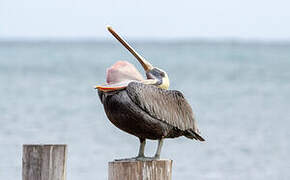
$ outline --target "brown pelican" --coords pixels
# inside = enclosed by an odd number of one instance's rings
[[[151,159],[159,159],[164,137],[165,138],[173,138],[181,136],[201,141],[204,141],[199,132],[191,107],[181,92],[174,90],[168,90],[169,86],[169,79],[165,71],[153,66],[136,52],[133,48],[116,33],[111,27],[107,27],[114,37],[117,39],[135,56],[146,72],[147,79],[143,79],[142,75],[138,71],[133,65],[125,61],[119,61],[107,70],[107,84],[98,86],[96,86],[100,99],[103,104],[108,119],[116,126],[122,130],[139,138],[140,144],[138,156],[132,159],[142,160]],[[158,140],[158,146],[155,156],[151,158],[144,156],[144,151],[146,139]]]

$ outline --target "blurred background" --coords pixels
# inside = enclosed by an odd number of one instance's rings
[[[207,142],[201,143],[182,138],[165,141],[161,157],[173,159],[173,179],[207,179],[255,180],[274,179],[285,180],[290,178],[290,158],[288,154],[290,150],[290,102],[290,20],[289,2],[285,0],[267,1],[229,1],[225,0],[215,1],[156,1],[110,0],[104,1],[82,0],[45,1],[29,0],[0,0],[0,151],[0,179],[10,180],[21,179],[21,154],[22,144],[43,143],[64,143],[69,145],[68,166],[68,180],[88,179],[107,179],[107,162],[115,159],[135,156],[138,150],[139,142],[137,138],[120,131],[108,121],[93,86],[105,82],[105,69],[118,60],[127,60],[135,65],[143,72],[136,60],[107,32],[105,26],[109,24],[122,35],[145,57],[154,65],[167,71],[171,82],[171,89],[181,90],[195,111],[200,129]],[[150,140],[146,149],[146,155],[153,155],[156,143]]]

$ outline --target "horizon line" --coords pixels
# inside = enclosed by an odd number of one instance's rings
[[[274,39],[244,38],[131,38],[132,39],[127,41],[134,43],[216,43],[237,44],[265,44],[290,45],[290,39]],[[1,38],[0,36],[0,43],[71,43],[69,42],[76,43],[114,43],[115,41],[114,39],[108,38],[93,38],[89,37],[79,38]]]

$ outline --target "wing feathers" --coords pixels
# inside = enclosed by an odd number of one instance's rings
[[[146,85],[139,83],[133,82],[128,85],[127,90],[129,96],[134,103],[153,117],[165,122],[179,129],[184,131],[188,130],[192,130],[192,134],[197,134],[198,132],[196,124],[192,110],[190,106],[183,96],[181,92],[172,90],[164,90],[156,87],[152,85]],[[198,137],[190,134],[190,136],[194,136],[195,140],[196,139],[202,140]]]

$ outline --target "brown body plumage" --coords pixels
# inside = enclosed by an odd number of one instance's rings
[[[108,118],[114,125],[126,132],[134,135],[140,138],[151,139],[172,138],[182,136],[203,141],[204,140],[199,134],[191,107],[187,102],[181,92],[172,90],[164,90],[152,85],[147,85],[135,82],[131,82],[125,89],[111,92],[105,92],[99,91],[99,95]]]

